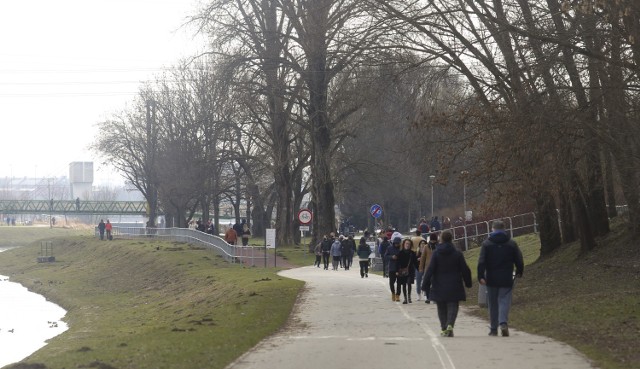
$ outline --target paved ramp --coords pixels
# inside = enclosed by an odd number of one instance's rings
[[[438,335],[440,330],[435,305],[418,301],[405,305],[391,301],[388,280],[376,275],[361,279],[357,268],[335,271],[312,267],[304,267],[280,272],[282,276],[306,281],[306,288],[299,300],[289,326],[277,334],[266,339],[230,365],[227,369],[279,369],[374,368],[485,369],[582,369],[593,368],[588,360],[570,346],[544,337],[528,334],[511,328],[511,337],[488,337],[487,321],[467,315],[461,310],[455,329],[455,338],[443,338]]]

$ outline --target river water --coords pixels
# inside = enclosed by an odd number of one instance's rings
[[[59,306],[47,300],[42,296],[29,291],[21,285],[10,281],[8,277],[0,275],[0,368],[22,360],[46,345],[46,341],[60,334],[69,328],[61,320],[67,312]],[[0,252],[6,251],[6,248],[0,248]]]

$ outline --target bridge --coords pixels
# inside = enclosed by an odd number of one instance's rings
[[[147,210],[146,201],[81,201],[77,202],[74,200],[0,200],[0,214],[58,214],[97,215],[101,214],[110,215],[147,215]]]

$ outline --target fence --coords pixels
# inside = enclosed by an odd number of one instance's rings
[[[143,238],[154,238],[169,241],[183,242],[202,246],[213,251],[225,260],[231,263],[243,263],[249,265],[256,265],[256,262],[261,263],[266,263],[264,247],[254,246],[244,246],[230,245],[223,239],[217,236],[186,228],[155,228],[133,227],[113,227],[112,234],[114,237],[126,239]],[[96,237],[100,236],[97,226],[95,232]]]
[[[456,225],[451,228],[454,238],[454,242],[458,243],[465,250],[480,246],[487,237],[491,231],[491,224],[495,219],[486,221],[463,225]],[[537,233],[537,221],[535,213],[526,213],[514,216],[498,218],[504,221],[506,230],[513,237],[531,233]]]

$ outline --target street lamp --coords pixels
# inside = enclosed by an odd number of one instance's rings
[[[464,210],[463,219],[464,228],[465,242],[465,250],[468,250],[467,230],[466,228],[467,216],[466,189],[466,179],[469,172],[465,170],[460,172],[461,173],[463,181],[463,206]]]
[[[434,194],[433,190],[434,186],[433,187],[435,176],[436,175],[430,175],[429,177],[431,181],[431,219],[433,219],[434,213]]]

